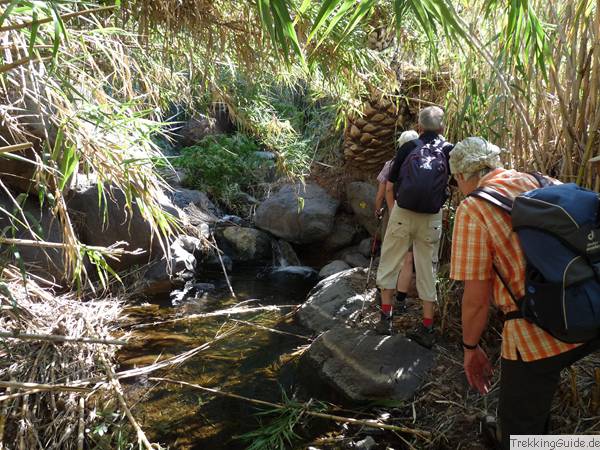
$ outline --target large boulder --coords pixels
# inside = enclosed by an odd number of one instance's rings
[[[272,252],[271,240],[268,234],[262,231],[252,228],[232,226],[222,229],[218,234],[227,242],[228,246],[231,250],[231,255],[233,260],[243,262],[266,260],[271,258]]]
[[[307,354],[307,358],[317,370],[320,376],[352,401],[394,400],[401,401],[411,398],[434,365],[434,353],[402,336],[385,336],[370,334],[364,330],[342,327],[338,327],[323,334],[312,344]]]
[[[21,224],[26,220],[38,236],[43,240],[54,243],[63,243],[63,232],[59,220],[54,217],[48,207],[41,207],[36,197],[31,196],[21,205],[26,219],[16,212],[16,208],[12,200],[4,193],[0,193],[0,229],[14,228],[14,234],[10,230],[5,236],[25,240],[36,240],[37,238],[32,232]],[[20,260],[29,272],[47,279],[51,279],[59,284],[65,280],[65,267],[63,263],[64,255],[62,249],[41,247],[28,245],[17,245],[13,248],[18,252]],[[15,215],[16,220],[11,218],[5,211]],[[8,246],[0,246],[1,251],[8,250]]]
[[[261,203],[256,212],[255,220],[256,226],[271,233],[276,236],[294,243],[301,244],[316,242],[324,239],[332,232],[335,214],[338,206],[338,201],[329,196],[322,188],[313,184],[308,184],[304,187],[300,185],[285,185],[276,193]]]
[[[360,232],[360,227],[352,217],[347,215],[339,215],[335,218],[333,230],[330,235],[325,240],[323,243],[324,247],[328,250],[337,250],[348,246],[352,244],[356,235]]]
[[[372,296],[366,289],[366,269],[356,268],[334,274],[322,280],[313,288],[307,300],[302,306],[298,313],[298,317],[301,324],[316,332],[322,332],[337,326],[344,325],[352,315],[367,307],[372,300]]]
[[[149,225],[143,217],[138,206],[134,202],[132,214],[127,210],[125,194],[119,189],[108,186],[104,187],[106,203],[106,215],[99,204],[98,184],[83,183],[74,189],[67,204],[76,225],[80,240],[85,244],[95,246],[107,247],[119,242],[125,242],[124,248],[129,251],[141,249],[143,253],[134,255],[128,254],[122,256],[119,261],[109,260],[109,264],[116,271],[123,270],[136,264],[144,264],[152,259],[162,257],[164,253],[160,245],[159,236],[153,235]],[[171,204],[165,195],[162,201],[163,210],[176,217],[180,216],[180,211]]]
[[[375,216],[375,200],[377,189],[374,185],[364,182],[352,182],[347,185],[346,192],[347,200],[359,223],[373,236],[378,231],[379,223],[380,222]]]
[[[220,210],[214,204],[204,192],[196,190],[181,188],[183,187],[175,187],[170,194],[170,198],[174,205],[182,209],[184,209],[191,205],[193,205],[201,211],[206,217],[205,222],[210,222],[208,223],[216,222],[222,214]]]

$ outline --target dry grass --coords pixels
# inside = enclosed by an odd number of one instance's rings
[[[0,385],[5,389],[0,399],[0,441],[4,443],[7,449],[83,449],[84,430],[98,423],[97,412],[112,395],[106,390],[95,391],[87,387],[72,387],[77,380],[105,376],[103,360],[113,361],[116,346],[76,342],[53,342],[44,338],[45,335],[57,335],[72,338],[110,338],[116,331],[116,321],[122,310],[122,305],[113,299],[98,301],[82,302],[71,296],[54,296],[47,293],[35,282],[30,280],[25,284],[19,273],[5,268],[2,274],[5,283],[0,298],[0,331],[36,334],[39,339],[29,340],[8,338],[3,340],[0,363]]]

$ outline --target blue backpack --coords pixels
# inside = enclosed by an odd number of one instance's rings
[[[599,213],[600,201],[598,193],[580,187],[573,183],[553,185],[539,174],[533,174],[542,187],[523,193],[512,200],[489,188],[479,188],[469,195],[483,199],[511,214],[513,230],[517,233],[526,261],[525,295],[519,299],[513,294],[501,273],[494,267],[496,273],[518,307],[518,311],[507,314],[506,320],[523,318],[537,325],[558,339],[568,343],[578,343],[592,340],[600,336],[600,220]]]
[[[450,145],[442,139],[437,138],[426,144],[417,139],[417,147],[411,151],[402,163],[396,188],[396,201],[398,206],[415,212],[432,214],[438,212],[448,197],[447,190],[449,175],[448,161],[443,148]]]

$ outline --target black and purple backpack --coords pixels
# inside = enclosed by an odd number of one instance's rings
[[[399,176],[395,191],[397,206],[416,212],[433,214],[438,212],[448,197],[448,189],[449,171],[447,157],[443,148],[451,145],[439,137],[426,144],[417,139],[417,146],[405,159],[400,169]]]

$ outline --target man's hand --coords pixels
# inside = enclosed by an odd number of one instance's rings
[[[470,386],[477,390],[481,394],[483,395],[489,392],[491,385],[491,380],[493,372],[492,367],[484,350],[479,345],[476,349],[472,350],[465,349],[464,358],[464,368],[466,376]]]

